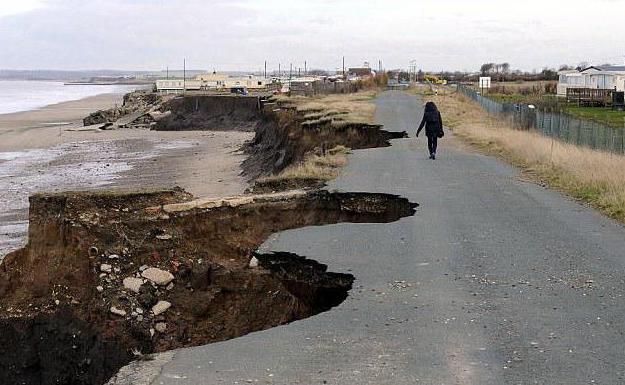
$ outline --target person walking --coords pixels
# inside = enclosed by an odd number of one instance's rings
[[[438,139],[443,137],[444,133],[441,115],[437,107],[434,102],[426,102],[423,118],[416,133],[417,139],[424,126],[425,128],[425,132],[428,139],[428,149],[430,154],[429,158],[433,160],[436,158],[437,144]]]

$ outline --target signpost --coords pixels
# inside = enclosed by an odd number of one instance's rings
[[[489,89],[491,86],[491,77],[480,77],[479,80],[479,86],[482,96],[484,93],[484,89]]]

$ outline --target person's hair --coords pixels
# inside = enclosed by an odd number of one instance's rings
[[[438,111],[437,107],[435,103],[430,101],[425,104],[425,111],[429,112],[432,111]]]

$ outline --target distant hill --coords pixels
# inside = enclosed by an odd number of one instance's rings
[[[125,77],[131,79],[164,78],[168,75],[173,78],[183,78],[183,70],[140,71],[112,70],[105,69],[101,70],[14,70],[0,69],[0,80],[45,80],[71,82],[82,81],[89,81],[96,78],[120,78]],[[190,78],[209,71],[193,69],[195,70],[186,70],[186,76]],[[233,75],[241,75],[251,73],[244,71],[226,71],[222,73]]]
[[[99,78],[108,77],[117,78],[122,77],[133,78],[162,77],[166,77],[166,71],[136,71],[114,70],[72,70],[68,71],[64,70],[12,70],[0,69],[0,80],[42,80],[65,81],[87,81],[93,78]],[[198,74],[207,72],[204,70],[186,70],[187,77],[192,77]],[[183,76],[183,70],[168,71],[170,77]]]

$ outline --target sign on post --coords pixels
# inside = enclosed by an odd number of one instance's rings
[[[487,89],[491,87],[491,77],[480,77],[479,80],[479,88],[482,89]]]

